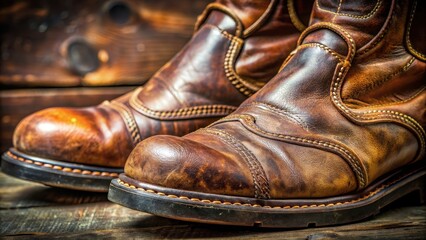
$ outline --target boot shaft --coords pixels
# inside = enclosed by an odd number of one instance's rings
[[[352,109],[363,109],[401,112],[411,116],[424,127],[426,123],[425,107],[426,103],[425,89],[426,85],[426,66],[425,62],[426,34],[419,23],[425,20],[426,10],[424,1],[355,1],[351,2],[339,1],[319,1],[315,2],[312,13],[311,26],[299,40],[300,44],[317,43],[323,44],[328,47],[342,58],[347,55],[347,59],[351,66],[343,80],[340,94],[343,103]],[[349,41],[345,41],[337,32],[331,29],[342,29],[341,34],[348,36]]]
[[[336,24],[344,28],[352,37],[356,41],[357,58],[366,55],[379,45],[383,44],[404,45],[411,54],[424,61],[425,59],[426,47],[425,43],[426,39],[426,34],[421,25],[425,20],[426,8],[424,1],[409,1],[405,0],[401,1],[396,0],[392,1],[348,1],[322,1],[320,0],[315,2],[312,12],[311,25],[320,22],[328,22]]]
[[[300,33],[299,28],[303,28],[303,22],[308,22],[307,18],[310,6],[295,5],[293,2],[273,0],[274,1],[220,1],[210,4],[200,16],[197,22],[194,35],[189,43],[145,85],[143,90],[133,96],[134,101],[130,101],[135,109],[141,109],[145,108],[160,111],[177,111],[184,108],[188,110],[197,107],[203,110],[203,114],[211,117],[216,116],[224,116],[230,113],[249,96],[256,92],[277,73],[283,61],[295,47]],[[196,118],[200,115],[195,110],[194,114],[178,116],[179,119],[186,118]],[[229,109],[223,111],[223,105],[233,106]],[[220,110],[213,109],[211,105],[216,105]],[[307,19],[302,19],[298,17],[303,16]],[[143,115],[147,112],[142,109]]]
[[[212,24],[234,36],[241,41],[234,41],[233,50],[229,57],[235,59],[234,63],[229,62],[229,68],[234,68],[232,73],[228,73],[228,75],[233,75],[232,80],[239,79],[238,84],[234,84],[244,95],[249,96],[258,90],[276,74],[285,58],[296,46],[297,40],[300,34],[306,27],[308,23],[313,3],[313,0],[306,1],[280,0],[261,1],[225,0],[219,0],[214,3],[210,4],[204,12],[199,18],[196,25],[196,30],[200,29],[203,24]]]

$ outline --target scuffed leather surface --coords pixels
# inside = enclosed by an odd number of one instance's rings
[[[422,160],[425,152],[426,72],[426,63],[410,53],[404,44],[404,34],[411,4],[406,1],[381,1],[376,10],[372,4],[337,2],[318,0],[324,11],[315,6],[310,27],[303,33],[295,53],[280,72],[259,91],[243,103],[235,112],[205,128],[181,137],[155,136],[144,141],[133,150],[125,167],[126,175],[139,181],[164,187],[207,193],[251,197],[262,199],[313,198],[337,196],[362,190],[374,181],[405,166]],[[351,9],[362,15],[374,10],[374,14],[366,18],[348,15],[354,13]]]
[[[267,20],[249,36],[235,36],[237,25],[248,27],[265,13],[270,1],[258,1],[248,4],[242,1],[223,1],[222,7],[226,8],[238,18],[230,16],[228,12],[217,9],[212,10],[198,29],[188,44],[170,61],[159,70],[144,86],[117,99],[99,106],[83,109],[56,108],[42,111],[28,117],[19,124],[14,134],[14,146],[20,151],[29,154],[63,161],[105,166],[123,166],[132,148],[137,141],[159,134],[167,134],[181,136],[213,122],[235,110],[247,97],[232,84],[225,71],[226,54],[230,52],[231,42],[238,41],[243,47],[233,67],[237,66],[237,71],[242,73],[244,77],[263,84],[277,73],[281,64],[295,45],[296,39],[300,32],[290,24],[290,20],[277,14],[286,6],[286,1],[280,1],[267,15]],[[55,131],[49,131],[39,126],[45,124],[51,125]],[[70,124],[70,119],[76,119],[74,123]],[[261,71],[262,77],[256,74]]]
[[[112,109],[91,107],[77,110],[70,108],[52,108],[40,111],[25,118],[19,125],[15,131],[14,136],[14,142],[16,147],[21,151],[39,156],[57,160],[67,161],[69,156],[76,160],[83,160],[88,164],[96,164],[100,162],[108,162],[108,166],[117,167],[122,165],[121,157],[132,150],[133,145],[126,134],[122,134],[125,127],[120,115]]]

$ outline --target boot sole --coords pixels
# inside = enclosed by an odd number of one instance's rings
[[[376,182],[360,193],[330,198],[314,199],[267,200],[201,193],[160,187],[140,182],[121,174],[119,179],[114,179],[111,183],[108,196],[109,200],[129,208],[154,214],[160,216],[187,221],[216,224],[278,228],[300,228],[346,224],[362,220],[379,213],[381,208],[408,194],[414,192],[418,193],[420,202],[424,204],[426,181],[426,170],[422,167],[406,172],[399,172]]]
[[[119,174],[123,172],[123,168],[109,168],[64,162],[48,159],[32,156],[22,153],[11,147],[8,152],[5,152],[2,156],[1,170],[8,175],[22,179],[41,183],[50,186],[69,189],[96,192],[107,192],[110,183],[112,179],[118,177]]]

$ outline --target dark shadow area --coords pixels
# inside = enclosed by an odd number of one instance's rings
[[[88,203],[106,202],[108,201],[106,193],[97,193],[62,189],[44,186],[42,185],[28,184],[28,186],[16,186],[13,188],[0,190],[1,194],[0,199],[0,209],[9,209],[22,208],[46,206],[69,205]]]

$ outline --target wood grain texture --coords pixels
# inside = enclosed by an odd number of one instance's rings
[[[402,200],[383,210],[379,215],[362,222],[340,226],[317,228],[283,230],[279,229],[265,229],[199,224],[167,219],[128,209],[106,201],[105,195],[72,191],[65,191],[47,187],[37,184],[15,179],[0,173],[0,234],[1,238],[26,239],[43,239],[47,238],[60,239],[92,239],[96,238],[109,239],[253,239],[348,239],[425,239],[426,233],[426,206],[416,206],[411,203],[409,197]]]
[[[36,111],[50,107],[80,107],[96,105],[105,100],[113,99],[133,89],[135,87],[99,87],[95,88],[85,87],[79,88],[54,88],[22,89],[18,89],[0,90],[0,114],[1,118],[0,131],[0,151],[3,152],[12,145],[12,137],[14,129],[21,119],[30,114]]]
[[[2,0],[0,4],[0,28],[3,32],[0,36],[1,50],[0,85],[17,86],[97,86],[142,84],[146,80],[175,54],[188,41],[192,34],[196,18],[211,0],[182,0],[176,1],[142,0],[96,0],[83,2],[74,0],[63,0],[59,1],[51,0],[39,1],[17,0]]]
[[[0,172],[0,178],[2,182],[0,189],[0,209],[15,209],[36,207],[53,206],[70,205],[86,203],[107,202],[107,196],[103,193],[93,193],[74,191],[63,189],[53,188],[40,184],[9,177]]]

